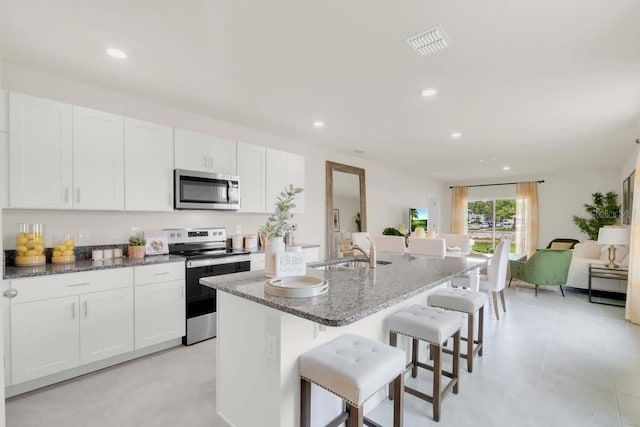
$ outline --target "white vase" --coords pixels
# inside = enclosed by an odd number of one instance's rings
[[[285,245],[283,237],[271,237],[265,249],[265,275],[268,277],[275,277],[276,264],[276,260],[275,255],[285,251]]]

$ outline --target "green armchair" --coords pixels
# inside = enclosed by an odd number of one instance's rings
[[[566,284],[573,251],[566,249],[539,249],[531,258],[526,261],[510,261],[511,278],[509,283],[509,287],[513,278],[535,285],[535,294],[537,298],[538,286],[559,286],[563,297],[564,293],[562,286]]]

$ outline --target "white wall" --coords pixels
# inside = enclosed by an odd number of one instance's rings
[[[528,176],[507,177],[503,179],[482,180],[447,183],[447,186],[456,185],[467,185],[491,183],[545,180],[539,186],[539,220],[540,224],[539,247],[545,247],[553,238],[575,238],[582,241],[589,238],[572,223],[572,215],[587,216],[583,205],[591,202],[591,195],[595,192],[605,193],[612,190],[618,193],[618,201],[622,205],[622,182],[619,168],[597,170],[565,171]],[[469,188],[469,198],[488,198],[511,197],[515,197],[515,186],[490,186],[490,187]],[[446,190],[443,205],[446,209],[443,221],[447,221],[445,230],[450,230],[451,200],[451,190]]]
[[[394,170],[361,157],[330,151],[299,141],[267,133],[109,90],[58,77],[9,63],[2,63],[3,71],[2,88],[150,121],[300,154],[306,157],[306,182],[305,213],[293,218],[298,225],[297,242],[325,244],[325,161],[330,160],[366,169],[369,232],[379,233],[386,227],[406,220],[408,206],[425,206],[428,193],[441,195],[444,187],[440,180],[416,177],[401,170]],[[178,211],[169,213],[91,212],[71,211],[4,210],[3,237],[6,249],[15,247],[15,223],[32,222],[44,223],[48,234],[59,231],[77,232],[78,228],[89,228],[91,237],[84,244],[124,243],[129,236],[130,228],[155,229],[179,227],[218,226],[226,227],[230,235],[234,233],[237,225],[241,225],[243,233],[255,233],[268,215],[207,211]]]

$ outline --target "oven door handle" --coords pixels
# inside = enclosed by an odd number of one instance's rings
[[[207,259],[195,260],[189,260],[186,264],[187,268],[195,268],[216,265],[230,264],[240,262],[245,262],[250,261],[250,255],[237,255],[235,256],[228,256],[224,257]]]

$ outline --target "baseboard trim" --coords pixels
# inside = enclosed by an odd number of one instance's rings
[[[182,345],[182,339],[178,338],[166,342],[154,345],[99,361],[84,365],[71,369],[22,383],[5,387],[5,397],[9,398],[38,389],[94,372],[158,352]]]

